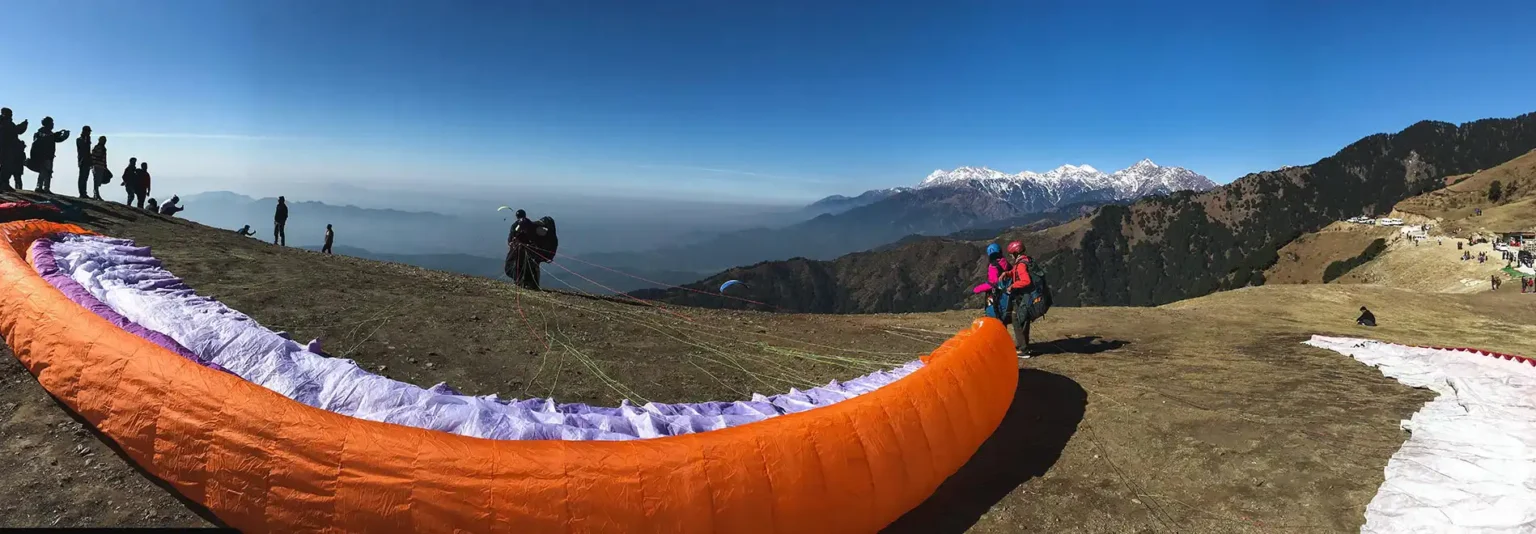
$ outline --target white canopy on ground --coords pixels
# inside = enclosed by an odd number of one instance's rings
[[[1410,386],[1430,389],[1440,394],[1401,425],[1412,435],[1390,459],[1385,470],[1385,480],[1366,510],[1363,533],[1475,533],[1536,532],[1536,367],[1520,362],[1464,351],[1418,348],[1358,339],[1315,336],[1306,344],[1347,354]]]

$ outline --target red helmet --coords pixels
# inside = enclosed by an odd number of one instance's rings
[[[1012,241],[1007,245],[1007,249],[1008,253],[1013,254],[1022,254],[1024,251],[1024,245],[1019,241]]]

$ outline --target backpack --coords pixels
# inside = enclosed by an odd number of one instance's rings
[[[1038,319],[1047,313],[1052,303],[1052,295],[1046,279],[1038,272],[1033,270],[1031,262],[1022,262],[1028,278],[1033,282],[1031,291],[1025,294],[1026,302],[1020,304],[1027,312],[1030,320]]]
[[[34,140],[29,153],[24,150],[25,159],[23,166],[27,169],[40,174],[44,171],[39,169],[38,164],[41,160],[39,152],[39,147],[48,140],[42,139],[41,131],[34,135]]]
[[[548,215],[538,220],[535,227],[534,245],[540,249],[538,262],[554,262],[558,248],[558,238],[555,221]],[[541,236],[539,230],[543,231]]]

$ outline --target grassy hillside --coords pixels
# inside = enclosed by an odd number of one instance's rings
[[[1397,228],[1335,222],[1319,232],[1304,234],[1281,249],[1279,261],[1264,273],[1268,283],[1320,283],[1326,281],[1379,284],[1416,291],[1458,293],[1488,291],[1491,276],[1506,277],[1500,272],[1506,264],[1490,244],[1466,245],[1466,252],[1489,254],[1491,262],[1461,261],[1462,250],[1455,248],[1458,242],[1465,245],[1469,236],[1505,229],[1529,228],[1536,231],[1536,151],[1472,174],[1447,177],[1451,185],[1400,201],[1391,213],[1411,224],[1429,224],[1433,227],[1431,238],[1417,243],[1402,238]],[[1386,239],[1385,248],[1367,261],[1349,261],[1360,256],[1375,239]],[[1488,190],[1496,180],[1504,191],[1499,200],[1489,199]],[[1335,265],[1335,277],[1323,277],[1327,268]]]
[[[968,466],[889,532],[1019,532],[1022,526],[1054,532],[1265,532],[1284,524],[1288,531],[1357,531],[1387,459],[1406,437],[1397,424],[1429,398],[1341,355],[1300,345],[1313,333],[1365,336],[1405,343],[1472,346],[1536,355],[1535,300],[1511,291],[1470,295],[1428,295],[1373,286],[1331,284],[1247,288],[1154,308],[1055,308],[1035,329],[1043,357],[1020,361],[1020,388],[1009,417]],[[467,393],[536,396],[591,402],[727,399],[854,375],[928,351],[975,318],[974,312],[819,316],[655,307],[628,299],[519,291],[499,281],[277,247],[206,227],[95,203],[67,201],[91,219],[91,228],[144,243],[193,286],[273,328],[288,330],[297,339],[322,338],[329,350],[385,375],[426,386],[442,380]],[[144,476],[51,400],[9,353],[0,354],[0,450],[20,466],[0,471],[0,526],[199,526],[209,522]],[[1360,304],[1375,310],[1382,327],[1362,330],[1351,322]]]
[[[1400,233],[1397,228],[1355,224],[1337,221],[1318,232],[1303,235],[1279,249],[1276,263],[1264,271],[1264,277],[1267,284],[1312,284],[1325,283],[1324,275],[1331,264],[1357,256],[1378,239],[1391,239]]]
[[[1491,232],[1517,230],[1536,230],[1536,150],[1502,164],[1473,174],[1451,177],[1452,184],[1438,190],[1405,200],[1397,205],[1397,210],[1439,220],[1443,228],[1452,234],[1467,235],[1473,232]],[[1497,189],[1498,196],[1489,195]]]

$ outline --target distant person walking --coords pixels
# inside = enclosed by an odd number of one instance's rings
[[[22,188],[21,177],[25,156],[25,146],[20,137],[29,127],[28,122],[24,120],[18,124],[13,121],[13,116],[11,108],[0,108],[0,191],[6,191],[11,190],[10,182],[14,176],[16,190]]]
[[[332,254],[332,249],[334,238],[334,233],[331,224],[327,224],[324,239],[324,244],[322,250],[323,253],[328,254]]]
[[[91,153],[92,131],[91,126],[87,125],[82,127],[80,134],[76,140],[78,176],[78,191],[80,199],[88,198],[88,191],[87,187],[93,162]]]
[[[274,217],[274,244],[281,246],[286,246],[285,233],[285,225],[288,218],[288,208],[286,204],[285,197],[281,196],[278,199]]]
[[[40,128],[35,132],[31,152],[31,156],[27,161],[27,166],[33,171],[38,173],[38,180],[36,188],[37,192],[51,193],[51,181],[54,171],[54,162],[57,150],[57,144],[69,139],[70,133],[67,129],[56,132],[53,131],[54,121],[51,117],[44,117],[41,122]]]
[[[139,169],[136,157],[132,157],[121,176],[121,180],[127,195],[126,205],[130,207],[134,207],[139,183]]]
[[[1500,285],[1500,281],[1497,274],[1493,274],[1495,275],[1491,275],[1491,291],[1497,291]]]
[[[100,193],[100,186],[109,183],[113,177],[108,165],[107,140],[107,136],[101,136],[97,138],[97,143],[92,150],[92,167],[95,180],[95,186],[93,192],[93,198],[96,200],[102,200]]]

